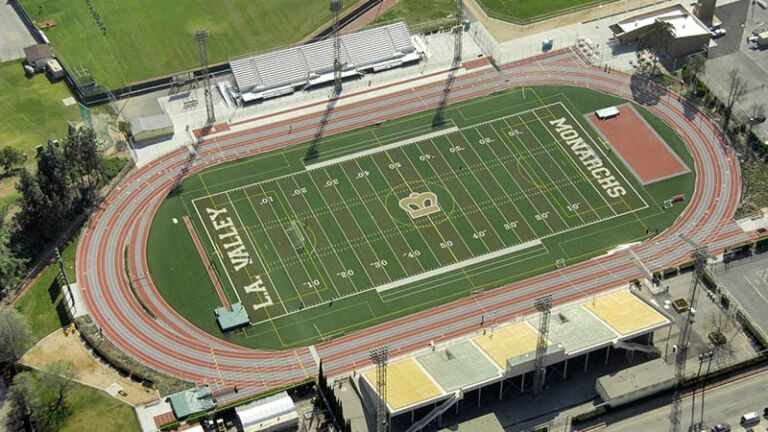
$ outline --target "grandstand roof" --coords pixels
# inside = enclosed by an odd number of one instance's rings
[[[667,318],[646,304],[628,291],[619,291],[596,298],[586,303],[585,306],[607,324],[623,336],[633,334],[645,329],[658,326],[667,322]]]
[[[417,360],[432,377],[447,391],[452,391],[467,388],[500,376],[500,371],[492,361],[482,353],[478,347],[469,341],[463,341],[417,357]]]
[[[287,86],[296,86],[307,82],[314,76],[333,71],[333,40],[324,40],[300,46],[288,48],[251,57],[231,61],[230,65],[238,88],[242,92]],[[408,29],[403,22],[388,25],[341,36],[341,57],[346,69],[354,68],[359,69],[400,58],[407,54],[415,51]]]
[[[455,390],[476,388],[525,370],[535,358],[538,335],[538,314],[532,314],[521,321],[497,327],[478,330],[475,334],[456,339],[392,361],[388,367],[387,382],[387,400],[391,414],[395,415],[442,399]],[[621,290],[555,307],[550,320],[548,362],[584,354],[669,324],[671,320],[628,290]],[[367,369],[362,374],[369,390],[375,392],[375,369]]]
[[[434,383],[430,377],[418,363],[412,357],[407,359],[396,361],[388,365],[387,370],[387,402],[390,408],[394,411],[407,407],[425,400],[430,400],[445,393]],[[375,382],[376,369],[371,369],[365,373],[366,378],[371,382]]]
[[[488,332],[486,334],[475,337],[473,341],[485,351],[497,364],[502,370],[506,370],[508,360],[519,361],[526,361],[525,355],[535,354],[538,336],[538,332],[532,326],[525,322],[522,322]]]

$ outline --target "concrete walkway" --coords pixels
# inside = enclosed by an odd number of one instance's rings
[[[23,57],[23,49],[36,43],[14,9],[9,2],[3,2],[0,6],[0,62],[4,62],[19,59]]]

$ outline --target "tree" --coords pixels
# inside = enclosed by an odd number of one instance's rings
[[[0,165],[4,170],[6,174],[10,173],[17,168],[26,161],[26,155],[20,151],[14,148],[6,146],[7,147],[0,148]]]
[[[11,232],[10,227],[6,226],[2,221],[4,217],[3,211],[0,211],[0,299],[4,296],[7,291],[16,287],[23,277],[26,264],[26,260],[16,256],[15,252],[11,248]]]
[[[42,232],[45,226],[47,217],[46,213],[47,207],[45,198],[36,177],[25,169],[22,169],[19,175],[19,179],[16,188],[20,195],[20,210],[16,215],[16,221],[19,227],[24,231],[30,234],[44,236]]]
[[[101,159],[99,154],[96,135],[93,129],[89,128],[70,128],[68,135],[64,142],[64,154],[71,167],[72,182],[77,186],[80,197],[87,205],[91,201],[98,187],[100,187],[103,179]]]
[[[24,317],[20,314],[11,306],[2,306],[0,309],[0,364],[12,365],[21,358],[21,357],[32,344],[32,340],[29,328]]]
[[[706,58],[703,54],[699,53],[689,57],[687,65],[690,75],[690,82],[688,83],[690,87],[690,91],[695,92],[698,85],[698,81],[699,75],[704,73],[706,69]]]
[[[737,68],[735,68],[729,71],[727,84],[728,92],[725,104],[725,109],[723,127],[727,129],[729,125],[732,114],[733,107],[736,105],[747,92],[747,83],[745,79],[741,77]]]
[[[51,365],[47,372],[37,372],[31,371],[18,373],[14,379],[11,389],[12,398],[17,407],[16,411],[23,412],[36,431],[54,431],[59,430],[61,425],[68,415],[69,411],[66,402],[66,398],[69,392],[74,385],[75,369],[71,361],[57,361]]]

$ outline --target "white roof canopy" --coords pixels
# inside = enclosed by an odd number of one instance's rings
[[[255,402],[236,408],[236,413],[243,427],[266,422],[296,412],[295,406],[289,395],[285,391]]]
[[[306,85],[313,78],[333,71],[333,41],[329,39],[308,44],[236,60],[230,62],[237,86],[241,92],[250,92],[267,90],[274,87]],[[416,50],[411,41],[410,33],[403,22],[393,24],[340,36],[340,49],[341,59],[345,70],[362,69],[384,62],[403,58]]]

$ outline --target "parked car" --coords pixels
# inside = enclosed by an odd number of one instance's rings
[[[729,424],[725,423],[715,424],[711,429],[711,432],[731,432],[731,427]]]
[[[754,125],[762,123],[766,121],[766,116],[761,114],[760,115],[752,116],[749,118],[749,122]]]
[[[760,422],[760,418],[757,412],[750,412],[741,416],[740,420],[740,424],[745,427],[757,424]]]
[[[713,38],[719,38],[723,36],[727,33],[726,29],[722,28],[715,28],[710,30],[711,33]]]

